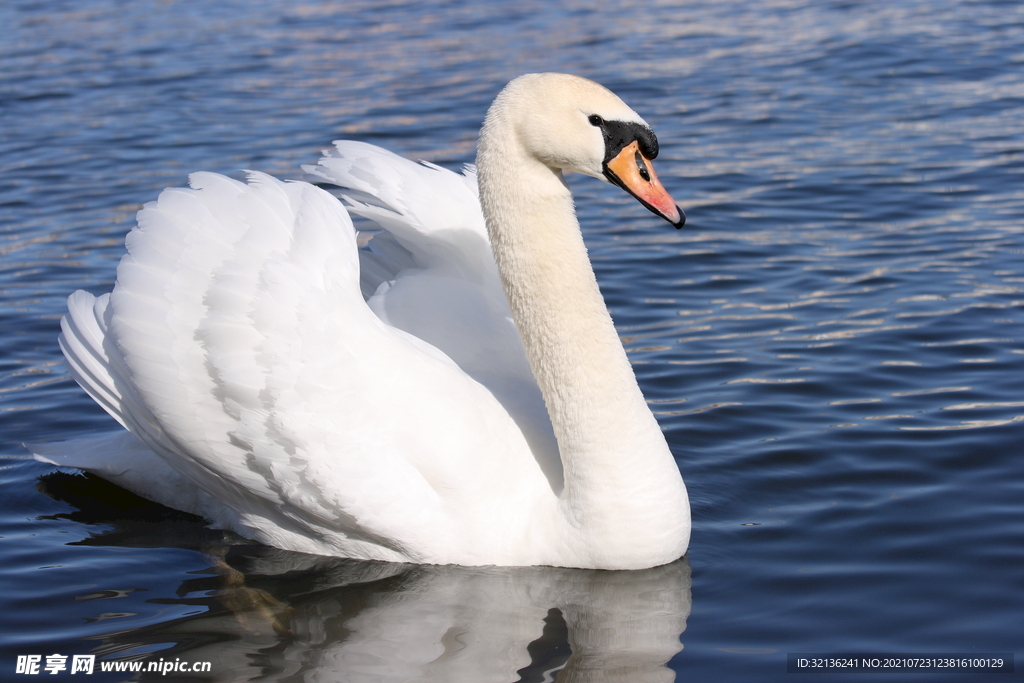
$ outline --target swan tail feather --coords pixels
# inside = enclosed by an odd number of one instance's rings
[[[247,529],[233,511],[177,472],[132,434],[126,431],[120,431],[82,437],[62,442],[26,445],[36,460],[59,467],[80,469],[97,475],[137,495],[166,506],[205,518],[218,527],[245,534]]]

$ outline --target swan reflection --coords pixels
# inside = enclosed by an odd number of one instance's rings
[[[233,545],[201,520],[143,500],[95,477],[51,473],[40,480],[40,490],[79,509],[58,516],[91,526],[91,536],[75,544],[128,548],[177,548],[198,550],[210,557],[212,567],[155,596],[147,590],[130,594],[160,608],[156,623],[88,637],[102,642],[92,650],[98,661],[122,659],[212,661],[215,681],[389,682],[394,681],[482,682],[615,681],[638,683],[675,680],[666,663],[683,648],[680,641],[690,610],[690,568],[686,557],[672,564],[641,571],[586,570],[544,567],[466,567],[367,562],[294,553],[246,542]],[[128,593],[101,580],[79,601]],[[189,614],[164,609],[169,605],[187,606]]]
[[[690,609],[690,570],[686,560],[644,571],[620,572],[550,568],[480,568],[383,564],[333,560],[269,551],[244,567],[247,585],[227,588],[225,604],[232,607],[220,617],[222,631],[258,647],[238,648],[231,669],[265,680],[350,681],[628,681],[637,683],[674,680],[674,673],[664,665],[682,648],[680,640]],[[259,600],[236,599],[262,585],[266,579],[279,584],[289,576],[306,589],[294,594],[278,590],[273,599],[288,603],[287,614],[278,606],[258,606]],[[222,643],[189,651],[190,659],[208,658],[227,664]],[[252,669],[257,648],[264,666],[260,674]]]

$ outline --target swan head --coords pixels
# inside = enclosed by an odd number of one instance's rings
[[[582,173],[615,185],[625,190],[650,210],[679,228],[685,223],[685,215],[659,181],[652,163],[659,150],[657,138],[647,123],[610,90],[590,80],[569,74],[541,73],[521,76],[510,82],[499,94],[488,113],[481,135],[481,151],[495,145],[495,138],[511,135],[520,147],[519,151],[552,169]]]

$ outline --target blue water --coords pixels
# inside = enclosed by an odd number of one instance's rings
[[[81,0],[45,3],[13,0],[0,6],[0,499],[0,680],[34,680],[15,673],[16,655],[96,654],[98,661],[211,661],[210,674],[141,674],[141,680],[450,681],[578,680],[861,681],[861,675],[786,674],[787,652],[1017,653],[1017,678],[1024,667],[1024,117],[1024,4],[998,1],[815,2],[798,0],[632,3],[217,2]],[[594,78],[616,91],[651,123],[661,140],[658,174],[688,212],[688,226],[678,233],[617,190],[584,178],[571,180],[600,283],[646,394],[663,427],[691,493],[695,530],[687,558],[647,573],[401,567],[325,560],[254,546],[205,528],[201,521],[140,501],[103,483],[33,462],[22,445],[107,431],[114,423],[66,376],[55,340],[67,293],[109,290],[135,211],[167,185],[183,185],[189,171],[257,169],[293,179],[334,138],[360,139],[454,168],[473,159],[476,131],[493,94],[520,72],[563,70]],[[899,680],[1011,680],[1013,675],[898,674]],[[134,674],[67,675],[70,680],[128,681]]]

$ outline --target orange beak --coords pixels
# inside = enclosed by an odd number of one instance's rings
[[[678,229],[685,224],[685,215],[661,184],[650,161],[640,151],[638,142],[634,140],[623,148],[615,157],[605,163],[605,177],[612,183],[627,191],[651,211],[672,223]]]

